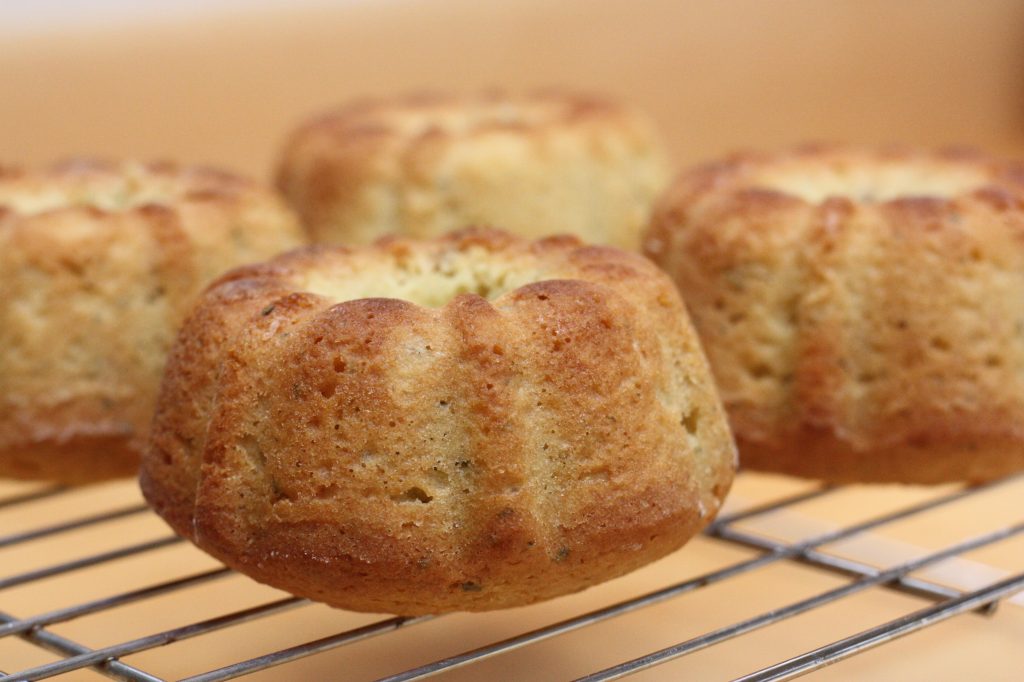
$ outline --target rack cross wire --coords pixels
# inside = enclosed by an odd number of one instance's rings
[[[795,562],[843,578],[840,585],[578,678],[590,681],[618,679],[786,620],[873,587],[882,587],[926,600],[923,608],[737,678],[748,682],[792,679],[953,617],[973,611],[983,616],[992,614],[999,601],[1024,590],[1024,555],[1018,572],[966,592],[912,575],[923,569],[1024,534],[1024,518],[996,518],[999,526],[891,566],[879,566],[828,551],[827,546],[878,528],[991,493],[995,489],[1024,481],[1022,474],[977,486],[960,488],[792,543],[775,539],[776,534],[743,530],[743,522],[771,519],[773,514],[842,493],[843,487],[820,487],[775,499],[723,515],[705,531],[706,538],[755,551],[753,556],[654,590],[382,678],[390,682],[417,680],[466,666],[656,605],[780,562]],[[309,605],[307,600],[288,596],[96,649],[51,632],[51,626],[222,579],[233,573],[222,567],[193,573],[30,616],[18,616],[0,611],[0,639],[15,636],[58,655],[58,660],[28,669],[0,672],[2,682],[44,679],[86,668],[116,680],[158,682],[166,678],[121,660],[135,654]],[[295,646],[283,648],[186,678],[186,682],[213,682],[235,678],[434,620],[440,616],[385,618]],[[163,536],[5,576],[0,563],[0,605],[3,590],[35,584],[50,578],[148,553],[181,542],[175,535]],[[30,551],[33,541],[64,536],[148,512],[145,505],[133,503],[0,536],[0,549]],[[47,487],[0,497],[0,512],[70,494],[68,489]]]

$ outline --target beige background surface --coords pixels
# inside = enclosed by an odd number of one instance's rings
[[[1014,0],[774,0],[703,0],[683,2],[620,0],[506,0],[498,3],[467,0],[363,0],[326,8],[263,11],[202,20],[182,18],[156,25],[114,24],[69,34],[6,37],[0,55],[0,139],[6,160],[39,162],[76,152],[165,156],[224,164],[259,175],[267,172],[285,131],[307,114],[360,95],[429,88],[528,87],[562,84],[608,92],[636,102],[657,117],[679,162],[695,162],[741,146],[773,147],[799,140],[902,141],[930,144],[974,144],[1010,154],[1024,151],[1024,4]]]
[[[308,113],[359,95],[423,88],[528,87],[563,84],[617,94],[647,108],[660,123],[679,163],[698,161],[742,146],[773,147],[804,139],[976,144],[1000,153],[1024,155],[1024,6],[1015,0],[903,0],[634,2],[585,0],[499,2],[386,0],[293,10],[269,9],[202,19],[181,17],[153,26],[118,21],[70,34],[3,35],[0,45],[0,156],[4,161],[37,163],[74,153],[168,157],[221,164],[266,177],[284,131]],[[807,569],[782,565],[450,675],[451,679],[561,679],[576,676],[839,584],[839,580]],[[747,557],[750,553],[698,538],[689,548],[631,576],[578,595],[526,609],[481,616],[454,616],[265,673],[261,679],[359,679],[395,671],[563,618]],[[1024,609],[1009,604],[990,620],[968,615],[821,672],[817,679],[929,680],[956,679],[1015,680],[1024,672]],[[750,671],[922,606],[918,600],[873,589],[852,599],[642,674],[639,679],[725,679]],[[375,620],[317,606],[127,659],[170,678],[185,675]],[[88,645],[99,646],[276,598],[278,593],[236,576],[132,609],[121,609],[53,628]],[[24,616],[209,567],[214,562],[182,544],[155,553],[0,593],[0,609]],[[83,531],[0,551],[0,576],[167,533],[155,516],[143,514]],[[885,529],[883,537],[934,548],[1019,517],[1024,489],[1017,485],[988,500]],[[76,491],[63,498],[0,512],[0,536],[139,499],[132,483]],[[918,499],[931,491],[887,487],[849,491],[833,502],[806,507],[801,515],[841,523]],[[49,660],[49,655],[11,638],[0,640],[0,669],[17,669]],[[747,475],[736,488],[737,499],[755,501],[804,484]],[[1024,566],[1024,544],[1016,542],[971,557],[1006,571]]]

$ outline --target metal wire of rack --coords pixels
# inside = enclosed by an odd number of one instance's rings
[[[749,556],[716,569],[577,615],[380,678],[393,682],[421,679],[467,666],[555,638],[760,571],[773,564],[800,564],[842,579],[836,586],[588,674],[578,679],[595,681],[618,679],[694,653],[770,625],[777,624],[871,588],[881,587],[927,601],[922,608],[736,678],[747,681],[792,679],[966,612],[991,615],[999,601],[1024,590],[1024,552],[1017,572],[966,591],[913,575],[950,559],[1024,535],[1024,518],[998,517],[999,526],[886,567],[829,550],[829,546],[894,523],[981,498],[1000,488],[1024,484],[1024,474],[977,486],[946,490],[910,504],[793,541],[782,541],[771,532],[749,530],[749,523],[849,492],[840,487],[815,487],[727,512],[704,532],[707,539],[748,550]],[[145,602],[235,575],[224,567],[215,567],[28,616],[0,612],[0,638],[15,637],[57,655],[55,660],[21,670],[10,670],[0,661],[0,681],[37,680],[89,669],[113,679],[159,681],[165,677],[122,659],[163,646],[206,635],[309,605],[306,600],[287,596],[94,649],[52,631],[54,626],[92,615]],[[185,678],[188,682],[228,680],[431,621],[440,617],[387,617],[296,645],[284,647]],[[86,569],[100,569],[130,557],[143,556],[181,541],[174,536],[165,535],[8,574],[0,567],[0,605],[4,590],[35,585]],[[149,513],[144,505],[134,502],[0,536],[0,551],[31,552],[33,543],[103,528],[119,520]],[[0,496],[0,513],[73,494],[60,488],[41,488]]]

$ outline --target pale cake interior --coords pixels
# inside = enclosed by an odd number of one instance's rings
[[[387,254],[385,258],[353,258],[339,269],[336,263],[304,273],[300,286],[306,290],[339,302],[370,298],[388,298],[404,300],[429,308],[441,308],[460,294],[470,293],[492,300],[529,283],[558,278],[550,266],[522,253],[495,253],[478,247],[461,250],[452,250],[428,253]]]
[[[165,177],[148,173],[143,168],[128,165],[119,173],[96,172],[68,173],[52,179],[44,175],[19,177],[0,182],[0,207],[6,207],[21,215],[29,216],[67,208],[80,207],[91,207],[110,212],[127,211],[142,205],[153,204],[171,204],[181,196],[181,189],[171,176]]]
[[[925,197],[947,199],[970,192],[983,186],[987,178],[981,169],[932,161],[861,163],[855,161],[845,162],[839,161],[823,166],[819,161],[804,163],[797,161],[763,170],[754,177],[752,184],[795,196],[814,205],[833,197],[845,197],[860,203],[878,203],[896,199]]]
[[[484,130],[532,130],[563,121],[577,110],[578,101],[556,96],[539,96],[516,98],[508,98],[496,95],[461,98],[434,96],[428,94],[384,105],[371,101],[345,112],[340,121],[354,129],[383,127],[404,137],[415,137],[435,131],[448,135],[461,136]]]

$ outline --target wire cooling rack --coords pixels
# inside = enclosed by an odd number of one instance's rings
[[[174,536],[144,507],[131,481],[75,490],[2,483],[0,492],[0,680],[34,680],[69,674],[76,679],[216,681],[267,672],[266,679],[359,679],[414,680],[441,674],[460,679],[521,679],[520,668],[502,661],[519,655],[533,679],[609,680],[643,672],[656,679],[676,679],[688,670],[678,666],[703,652],[737,644],[723,656],[737,672],[725,676],[747,681],[791,679],[958,616],[996,627],[1006,610],[1024,612],[1024,564],[1024,475],[967,488],[831,487],[743,473],[724,513],[704,534],[675,555],[633,575],[577,595],[531,607],[489,614],[405,618],[346,613],[275,592],[230,571]],[[869,621],[849,605],[864,594],[876,595],[866,606]],[[719,668],[696,667],[701,679],[719,679]],[[582,647],[577,634],[603,630]],[[786,633],[800,623],[813,637]],[[821,626],[800,621],[821,613]],[[1013,600],[993,618],[998,602]],[[777,635],[752,640],[768,630]],[[879,594],[891,600],[880,608]]]

